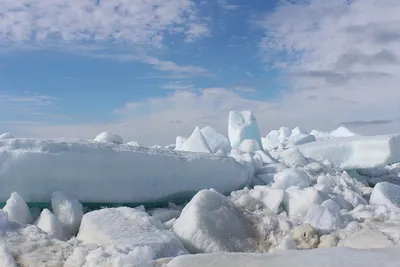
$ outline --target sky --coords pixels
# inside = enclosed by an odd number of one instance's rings
[[[400,87],[400,1],[394,0],[131,0],[1,0],[0,11],[0,133],[9,132],[19,137],[56,138],[62,137],[91,139],[104,130],[120,134],[127,141],[137,141],[144,144],[172,144],[178,135],[188,136],[196,126],[209,125],[226,135],[229,110],[253,110],[263,135],[282,126],[329,131],[343,125],[359,133],[367,135],[400,132]]]

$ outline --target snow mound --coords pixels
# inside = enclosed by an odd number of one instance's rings
[[[231,145],[232,149],[236,149],[239,147],[243,140],[248,139],[252,139],[258,142],[260,148],[262,148],[261,138],[258,125],[256,119],[251,111],[231,111],[229,114],[229,119],[228,130],[229,138]]]
[[[49,234],[50,234],[57,239],[62,240],[64,239],[63,230],[63,228],[60,222],[57,217],[52,214],[50,210],[46,209],[44,209],[41,213],[36,223],[37,227],[38,227],[43,231]]]
[[[0,244],[5,244],[14,257],[17,266],[25,267],[48,266],[64,266],[65,261],[72,252],[74,247],[69,243],[58,240],[39,229],[37,226],[32,225],[25,227],[13,225],[13,227],[0,236]]]
[[[182,144],[181,151],[191,152],[202,153],[210,153],[212,152],[206,140],[202,134],[198,126],[195,129],[189,138]]]
[[[208,254],[186,255],[172,259],[165,267],[245,267],[264,267],[268,266],[279,267],[287,267],[291,266],[302,267],[319,267],[323,266],[336,267],[373,267],[382,265],[383,262],[386,267],[397,267],[400,260],[399,247],[375,250],[362,250],[347,248],[335,248],[311,250],[302,251],[292,250],[276,253],[257,254],[245,253],[222,253]]]
[[[82,221],[77,238],[85,244],[109,245],[113,245],[120,248],[124,248],[124,250],[132,250],[138,247],[144,246],[148,246],[153,249],[156,258],[171,257],[187,253],[182,244],[170,231],[164,230],[162,223],[158,220],[153,218],[146,213],[138,210],[126,207],[110,208],[89,212],[84,215]]]
[[[400,186],[386,182],[381,182],[376,184],[372,192],[370,199],[370,204],[375,205],[399,206],[400,206]]]
[[[218,150],[222,150],[225,154],[231,150],[231,146],[229,140],[224,136],[216,131],[216,130],[209,126],[205,126],[207,127],[204,127],[200,130],[202,134],[210,148],[214,153],[218,151]]]
[[[0,139],[11,139],[16,137],[13,136],[9,133],[2,133],[4,134],[0,134]]]
[[[348,137],[357,136],[359,135],[353,132],[347,128],[343,126],[341,126],[335,130],[333,130],[330,134],[330,136],[335,137]]]
[[[83,215],[83,207],[77,198],[60,191],[56,191],[52,193],[51,201],[52,209],[55,214],[59,220],[62,226],[64,234],[67,238],[77,234]]]
[[[112,132],[109,132],[105,131],[99,134],[95,137],[94,141],[99,142],[110,143],[119,144],[123,144],[123,138],[120,136]]]
[[[321,162],[327,160],[331,162],[342,169],[365,168],[372,168],[394,163],[400,161],[400,135],[393,134],[395,135],[387,135],[368,137],[358,137],[338,138],[316,142],[298,146],[298,148],[305,157]]]
[[[256,151],[259,151],[260,149],[259,143],[255,140],[250,139],[247,139],[243,140],[239,147],[239,150],[244,153],[252,153]]]
[[[32,217],[29,208],[22,197],[17,193],[13,192],[10,197],[6,202],[6,204],[3,209],[3,211],[7,213],[8,217],[9,220],[12,221],[23,224],[28,224],[33,222]]]
[[[5,202],[13,191],[18,192],[28,203],[35,202],[49,203],[53,192],[59,190],[73,195],[83,203],[125,203],[140,204],[159,201],[165,203],[191,197],[200,190],[207,188],[214,188],[224,194],[228,194],[243,187],[249,179],[246,169],[232,158],[210,154],[181,153],[168,150],[161,150],[144,147],[116,146],[111,144],[78,140],[57,139],[53,140],[21,139],[0,140],[0,182],[8,186],[0,186],[0,202]],[[33,180],[39,186],[31,186]]]
[[[254,221],[237,208],[230,200],[214,191],[208,190],[203,190],[196,194],[183,210],[181,215],[176,221],[173,226],[173,231],[182,242],[190,253],[233,252],[246,252],[257,251],[261,235]]]

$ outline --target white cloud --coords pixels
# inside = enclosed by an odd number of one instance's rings
[[[54,104],[57,99],[53,97],[45,95],[27,92],[25,92],[22,94],[12,94],[0,91],[0,111],[6,112],[10,112],[9,115],[12,115],[12,113],[35,114],[37,115],[47,108],[54,105]]]
[[[42,45],[65,44],[69,42],[84,43],[88,41],[120,43],[127,43],[133,45],[143,45],[160,46],[166,33],[180,33],[190,40],[209,35],[208,27],[198,14],[195,2],[191,0],[111,0],[69,0],[65,1],[49,0],[2,0],[0,7],[0,44],[5,45],[23,44]]]
[[[400,91],[398,87],[400,80],[400,15],[400,2],[396,0],[355,0],[351,1],[343,0],[328,1],[322,0],[306,0],[296,4],[286,1],[273,12],[266,14],[259,23],[265,30],[265,36],[260,44],[261,51],[267,64],[272,67],[277,67],[276,61],[287,75],[291,86],[291,91],[286,96],[286,100],[298,98],[297,101],[306,102],[319,108],[319,113],[332,121],[369,120],[392,119],[398,116],[397,104],[400,99]],[[314,118],[315,114],[310,114],[310,119]]]
[[[195,77],[203,77],[207,76],[210,77],[215,75],[209,72],[209,71],[202,67],[190,65],[179,65],[171,61],[167,61],[161,60],[157,58],[151,57],[147,57],[149,58],[144,59],[144,62],[151,65],[156,69],[162,71],[170,72],[172,74],[177,78],[182,77],[180,78]]]

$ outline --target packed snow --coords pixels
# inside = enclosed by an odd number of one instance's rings
[[[333,267],[372,267],[383,262],[389,267],[397,267],[400,257],[400,135],[361,136],[344,127],[328,132],[313,130],[309,132],[299,127],[282,127],[261,135],[255,116],[251,111],[234,111],[229,114],[228,127],[228,138],[211,127],[196,127],[189,137],[177,136],[174,145],[146,147],[135,142],[123,143],[123,137],[111,132],[103,132],[93,140],[61,139],[44,140],[17,138],[7,135],[0,136],[0,201],[5,206],[0,211],[0,266],[11,267],[17,266],[114,267],[126,266],[154,267],[237,266],[262,267],[266,266]]]

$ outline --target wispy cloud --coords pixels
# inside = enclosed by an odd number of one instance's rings
[[[53,105],[57,99],[53,97],[45,95],[32,93],[28,92],[24,92],[23,94],[8,94],[0,92],[0,110],[6,110],[21,113],[27,113],[35,115],[35,114],[40,115],[42,110]]]
[[[145,59],[144,58],[144,62],[151,65],[156,69],[162,71],[169,72],[175,78],[179,78],[202,77],[211,77],[215,75],[206,69],[202,67],[190,65],[179,65],[171,61],[166,61],[153,57],[149,57]]]
[[[164,37],[169,34],[180,34],[189,41],[206,36],[210,34],[206,22],[198,14],[198,10],[195,2],[191,0],[171,0],[167,1],[161,0],[150,1],[132,0],[117,0],[113,1],[101,0],[71,0],[67,1],[39,0],[2,0],[0,7],[0,45],[16,46],[21,45],[25,47],[34,46],[67,46],[71,44],[87,44],[88,42],[126,44],[133,45],[159,47],[163,45]]]

